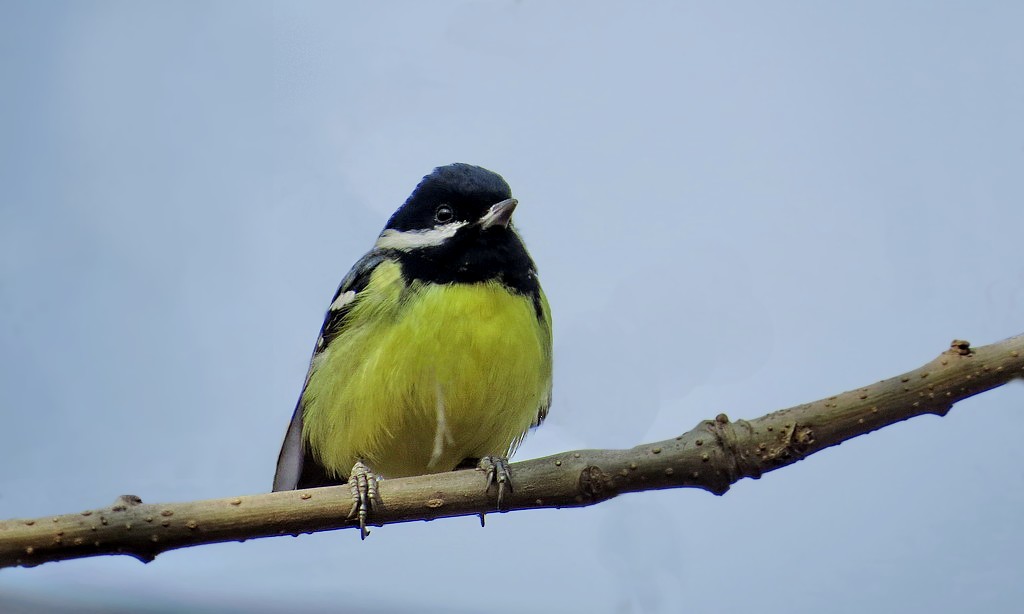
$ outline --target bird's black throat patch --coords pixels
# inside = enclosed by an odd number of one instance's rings
[[[476,228],[467,228],[441,245],[408,251],[395,250],[394,256],[401,264],[405,279],[441,284],[462,283],[468,284],[497,281],[515,293],[528,296],[532,299],[538,318],[543,318],[540,289],[535,265],[518,234],[508,228],[496,228],[480,231]]]

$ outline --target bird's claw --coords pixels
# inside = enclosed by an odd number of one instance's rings
[[[490,490],[491,486],[497,484],[497,509],[501,509],[506,490],[510,493],[513,492],[510,467],[507,458],[492,456],[481,457],[477,469],[486,473],[486,490]]]
[[[366,522],[369,514],[374,508],[379,499],[377,484],[378,478],[362,461],[357,461],[350,472],[348,480],[353,501],[352,508],[347,516],[348,520],[358,516],[360,531],[360,536],[363,540],[369,535],[369,531],[366,527]]]

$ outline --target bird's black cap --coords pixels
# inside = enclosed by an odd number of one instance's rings
[[[403,231],[425,228],[432,226],[435,208],[442,204],[449,204],[455,209],[456,219],[474,221],[484,214],[492,205],[511,197],[511,190],[508,184],[499,174],[484,168],[464,163],[455,163],[438,167],[422,179],[410,196],[388,221],[386,228]]]

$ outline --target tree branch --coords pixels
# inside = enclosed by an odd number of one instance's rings
[[[683,487],[701,488],[720,496],[740,478],[759,478],[762,474],[791,464],[821,450],[900,421],[927,413],[944,416],[954,403],[1024,376],[1024,334],[985,347],[971,348],[968,342],[957,340],[937,358],[914,371],[829,398],[774,412],[756,419],[731,422],[724,413],[675,438],[622,450],[580,450],[512,464],[516,491],[505,496],[504,510],[588,506],[628,492]],[[32,519],[16,519],[0,522],[0,566],[33,566],[44,562],[109,554],[127,554],[147,563],[164,551],[202,544],[355,527],[358,523],[345,517],[352,504],[348,487],[341,486],[171,504],[143,504],[138,497],[123,495],[113,506],[74,514]],[[482,474],[468,470],[380,482],[380,500],[370,518],[377,525],[493,512],[496,495],[484,491]]]

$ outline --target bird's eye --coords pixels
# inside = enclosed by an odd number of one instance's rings
[[[452,221],[454,218],[454,210],[448,205],[440,205],[435,212],[435,220],[440,223],[446,223]]]

